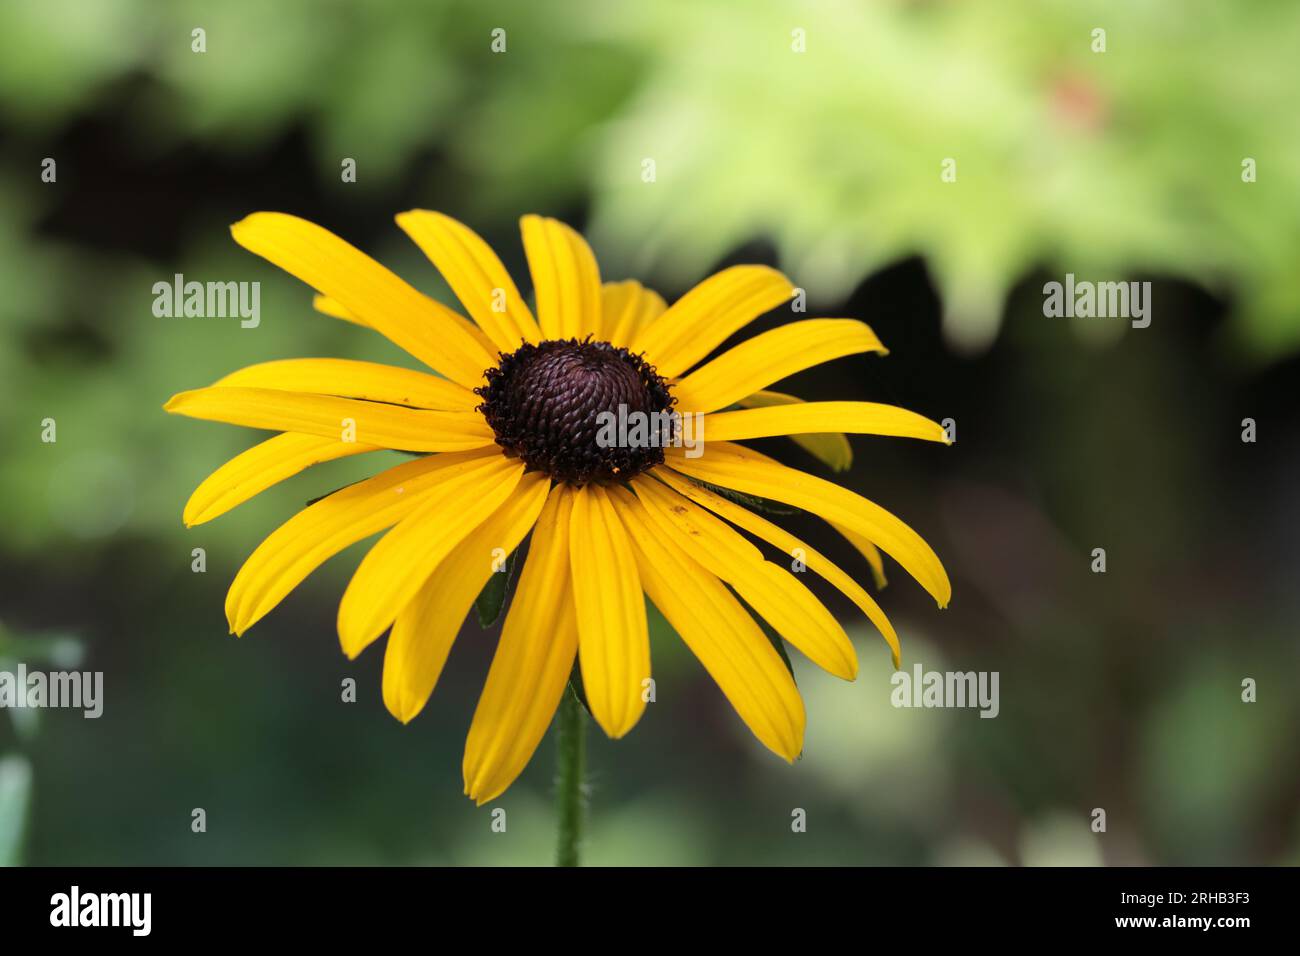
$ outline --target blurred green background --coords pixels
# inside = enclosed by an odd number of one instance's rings
[[[334,559],[241,641],[227,635],[222,606],[229,580],[260,539],[307,500],[377,468],[373,457],[321,466],[188,533],[179,514],[194,485],[256,434],[163,415],[165,398],[253,362],[299,355],[411,362],[372,333],[312,313],[308,289],[233,245],[226,226],[257,208],[295,212],[331,228],[436,296],[448,291],[390,217],[413,206],[441,209],[480,230],[526,285],[516,220],[525,211],[558,215],[589,234],[607,278],[638,277],[672,298],[723,264],[775,263],[808,290],[810,314],[863,317],[893,350],[888,359],[849,358],[783,385],[803,397],[891,401],[958,424],[954,448],[855,438],[856,465],[841,480],[901,515],[935,545],[954,579],[954,604],[941,614],[897,568],[881,599],[903,636],[904,666],[1001,672],[1001,716],[890,707],[888,651],[850,607],[821,590],[859,640],[862,675],[847,685],[794,660],[809,716],[805,756],[790,768],[761,749],[661,620],[652,638],[659,699],[625,741],[591,738],[590,862],[623,864],[1300,863],[1297,611],[1300,324],[1300,6],[1292,2],[960,2],[468,2],[8,0],[0,8],[0,668],[76,666],[105,671],[105,716],[94,722],[66,710],[0,714],[0,861],[41,864],[548,863],[552,850],[550,739],[514,788],[482,810],[461,796],[461,746],[496,637],[468,623],[428,709],[403,728],[381,706],[378,648],[349,664],[334,636],[335,606],[360,549]],[[1041,285],[1069,271],[1085,279],[1153,281],[1153,324],[1044,318]],[[197,280],[262,280],[261,321],[154,318],[152,286],[178,272]],[[789,522],[866,581],[866,564],[807,518]],[[762,447],[810,471],[822,468],[788,442]],[[1092,808],[1107,810],[1107,833],[1090,832]],[[1090,573],[1095,547],[1107,549],[1108,573]],[[193,808],[207,810],[207,834],[190,832]],[[491,832],[491,808],[507,810],[506,833]],[[194,547],[207,550],[207,573],[190,572]],[[1258,681],[1258,702],[1241,702],[1242,679]],[[44,418],[57,420],[57,443],[39,440]],[[793,809],[807,811],[807,833],[791,833]],[[346,677],[357,679],[358,702],[340,701]],[[1257,420],[1258,442],[1240,440],[1245,417]],[[341,182],[342,159],[356,160],[357,182]],[[57,182],[41,182],[44,158],[57,161]]]

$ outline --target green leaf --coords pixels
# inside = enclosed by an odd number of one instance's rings
[[[498,620],[504,606],[515,562],[516,552],[512,552],[505,560],[502,570],[491,574],[475,601],[475,607],[480,625],[484,628],[490,627]]]

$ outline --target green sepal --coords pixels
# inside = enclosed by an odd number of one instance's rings
[[[799,513],[799,509],[788,506],[782,503],[746,494],[698,479],[692,479],[698,484],[714,494],[754,511],[778,515],[793,515]]]
[[[503,570],[493,572],[475,600],[475,609],[481,627],[485,629],[492,626],[499,618],[504,607],[514,568],[516,552],[512,552],[505,560]]]
[[[585,692],[585,687],[582,678],[579,662],[576,658],[572,668],[568,686],[573,692],[577,699],[589,716],[592,716],[590,708]]]

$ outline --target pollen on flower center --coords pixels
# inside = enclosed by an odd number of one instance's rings
[[[542,470],[558,481],[577,485],[625,480],[663,461],[664,436],[651,433],[649,440],[632,443],[598,440],[604,412],[624,420],[630,412],[646,416],[653,432],[675,401],[665,380],[639,356],[602,341],[567,339],[528,343],[501,358],[498,366],[485,372],[487,384],[475,390],[484,400],[480,407],[500,446],[509,454],[521,458],[530,470]]]

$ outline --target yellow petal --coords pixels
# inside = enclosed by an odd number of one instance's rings
[[[677,377],[705,357],[738,329],[791,298],[796,288],[782,274],[766,266],[742,265],[726,269],[701,282],[670,307],[658,318],[644,326],[634,340],[633,352],[645,352],[660,374],[667,377]]]
[[[552,490],[534,530],[528,553],[468,735],[463,765],[466,794],[480,806],[503,792],[523,770],[547,730],[570,677],[578,645],[578,630],[570,582],[569,529],[572,498],[566,486],[558,485]]]
[[[798,538],[773,523],[743,507],[716,494],[667,468],[655,468],[651,474],[678,492],[774,546],[793,558],[798,555],[807,567],[839,590],[859,607],[878,629],[890,647],[895,668],[900,665],[901,649],[896,631],[880,607],[861,586],[830,560]]]
[[[667,307],[662,297],[657,293],[632,280],[605,284],[602,288],[602,311],[605,340],[617,346],[629,347],[639,330],[663,313]]]
[[[495,358],[469,330],[469,323],[404,282],[389,270],[327,230],[305,220],[282,213],[261,212],[252,214],[230,228],[238,244],[276,265],[337,302],[348,311],[417,358],[469,389],[481,383],[483,371],[495,363]]]
[[[530,215],[520,219],[523,242],[534,285],[538,320],[542,336],[547,339],[581,338],[589,334],[602,339],[600,276],[596,260],[589,246],[577,232],[557,220]]]
[[[440,213],[424,210],[414,210],[397,215],[396,222],[422,250],[443,276],[462,304],[500,351],[513,352],[523,341],[540,342],[539,327],[503,264],[485,241],[465,225]]]
[[[610,495],[633,542],[641,580],[647,594],[724,693],[746,725],[764,745],[791,763],[802,749],[805,715],[802,700],[785,664],[761,629],[719,579],[695,562],[670,539],[654,530],[644,505],[622,487],[613,488]]]
[[[637,723],[645,709],[644,684],[650,677],[650,659],[645,606],[631,545],[604,487],[591,485],[574,490],[570,530],[571,571],[579,632],[579,656],[586,698],[593,718],[612,739],[622,737]]]
[[[313,308],[323,314],[367,328],[371,328],[367,323],[349,311],[336,300],[324,295],[317,293],[313,297]]]
[[[513,552],[536,521],[547,498],[550,480],[540,473],[525,474],[507,502],[470,533],[438,565],[418,593],[397,616],[386,646],[383,676],[383,699],[389,711],[405,724],[423,709],[435,686],[452,645],[474,600],[507,554]]]
[[[847,436],[842,433],[813,433],[790,435],[792,441],[837,472],[844,471],[852,466],[853,454]],[[741,408],[762,408],[776,405],[797,404],[804,401],[798,397],[771,390],[762,390],[737,401]]]
[[[879,549],[870,541],[851,529],[834,522],[829,522],[833,528],[851,544],[867,561],[871,569],[874,581],[878,589],[884,588],[888,584],[884,568],[883,558]]]
[[[199,525],[218,517],[275,484],[296,474],[315,464],[365,452],[377,450],[378,446],[345,442],[309,435],[285,433],[263,441],[230,460],[211,474],[195,489],[184,509],[183,520],[186,526]]]
[[[458,473],[445,475],[417,506],[371,548],[359,565],[342,598],[338,613],[338,630],[343,651],[354,659],[393,622],[399,611],[412,600],[433,571],[455,546],[506,502],[519,483],[525,467],[519,460],[496,455]]]
[[[711,440],[738,440],[827,431],[914,438],[947,443],[946,434],[942,426],[918,414],[896,406],[867,402],[809,402],[770,407],[713,413],[707,417],[706,436]]]
[[[857,675],[857,656],[847,635],[831,613],[789,570],[767,561],[754,545],[716,516],[655,479],[639,477],[632,481],[633,489],[663,533],[697,563],[732,586],[742,598],[782,636],[817,665],[842,679],[851,680]]]
[[[226,599],[226,612],[232,633],[241,634],[267,613],[316,568],[343,549],[390,526],[412,511],[439,482],[464,470],[479,467],[484,459],[500,456],[496,448],[477,451],[430,456],[403,463],[356,484],[340,489],[301,511],[265,539],[242,566],[232,584]]]
[[[497,351],[496,347],[482,330],[453,311],[449,310],[438,301],[422,294],[431,304],[431,309],[444,310],[447,317],[459,326],[482,347],[486,354],[492,355]],[[365,328],[372,328],[369,324],[358,316],[352,313],[336,300],[318,293],[313,296],[313,308],[322,313]]]
[[[803,370],[843,356],[872,351],[885,355],[887,351],[869,327],[859,321],[846,319],[812,319],[788,324],[761,334],[736,346],[679,381],[673,389],[679,411],[711,412],[736,402],[774,383]]]
[[[322,394],[429,409],[473,411],[481,401],[473,392],[451,381],[416,370],[370,362],[327,358],[304,358],[270,361],[243,368],[220,379],[214,386],[268,388],[299,392]]]
[[[865,537],[895,559],[944,607],[951,598],[951,585],[940,561],[928,544],[914,531],[899,519],[878,505],[838,485],[780,464],[750,449],[725,442],[709,442],[700,458],[688,459],[677,448],[667,448],[666,463],[675,470],[709,483],[785,503],[811,512],[830,522],[849,528]]]
[[[163,407],[170,413],[255,428],[304,433],[337,440],[353,440],[380,447],[408,451],[458,451],[484,447],[494,444],[493,432],[478,412],[419,409],[337,397],[271,389],[215,386],[175,394]]]

